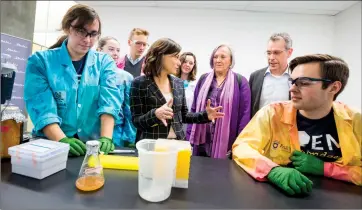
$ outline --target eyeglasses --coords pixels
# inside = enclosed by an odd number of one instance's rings
[[[268,58],[269,57],[272,55],[273,55],[277,56],[282,55],[280,54],[284,52],[288,50],[276,50],[274,51],[266,51],[265,54]]]
[[[92,39],[93,39],[97,38],[100,34],[99,32],[95,31],[90,32],[90,33],[83,28],[79,28],[77,27],[71,26],[75,31],[77,36],[84,38],[87,38],[88,36]]]
[[[303,87],[309,86],[316,83],[316,82],[320,82],[331,83],[335,81],[333,81],[328,79],[318,78],[303,77],[299,77],[293,80],[292,78],[288,78],[289,86],[290,87],[295,84],[298,88]]]
[[[138,47],[143,46],[144,47],[148,47],[149,45],[150,44],[141,41],[135,40],[130,40]]]

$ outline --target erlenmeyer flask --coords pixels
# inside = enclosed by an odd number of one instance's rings
[[[104,185],[104,178],[102,165],[100,164],[99,155],[99,151],[100,145],[99,141],[87,141],[86,143],[86,147],[87,151],[80,170],[78,178],[76,182],[76,186],[79,190],[86,191],[92,191],[96,190],[100,188]],[[89,159],[93,159],[91,164],[89,164]]]

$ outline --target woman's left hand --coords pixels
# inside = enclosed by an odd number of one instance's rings
[[[218,112],[221,108],[222,110],[222,106],[215,107],[213,108],[209,105],[211,105],[211,101],[212,100],[208,99],[206,108],[207,116],[208,114],[208,119],[212,121],[214,123],[216,119],[224,117],[224,113],[220,112]]]

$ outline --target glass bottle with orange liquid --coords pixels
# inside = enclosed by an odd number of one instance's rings
[[[99,154],[100,142],[98,141],[87,141],[86,143],[86,147],[87,151],[80,170],[78,178],[76,181],[76,186],[79,190],[86,191],[94,191],[99,189],[103,186],[105,181],[103,173],[103,168],[101,164],[100,163]],[[91,166],[89,163],[89,159],[92,158],[93,160]]]

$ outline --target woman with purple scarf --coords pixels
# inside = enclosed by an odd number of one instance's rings
[[[251,93],[247,79],[239,74],[232,71],[235,63],[235,58],[230,47],[226,45],[220,45],[214,49],[210,59],[210,65],[213,70],[212,72],[202,75],[196,85],[193,104],[191,108],[191,112],[197,112],[205,110],[207,100],[211,99],[211,106],[223,106],[222,112],[225,114],[223,118],[217,119],[214,122],[206,124],[192,124],[188,126],[186,139],[193,145],[193,155],[224,159],[230,156],[231,147],[238,135],[248,123],[250,119]]]

